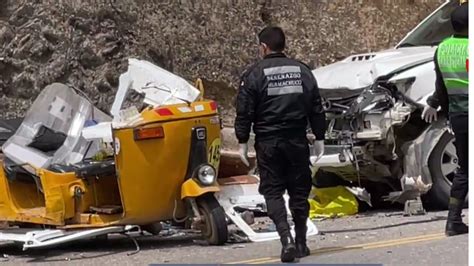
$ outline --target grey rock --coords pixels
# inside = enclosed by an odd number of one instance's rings
[[[73,16],[69,18],[68,23],[71,26],[76,30],[82,31],[83,33],[87,34],[91,31],[92,25],[93,22],[90,20]]]
[[[108,43],[106,47],[105,48],[100,51],[102,52],[100,52],[103,57],[109,57],[114,55],[120,51],[120,47],[117,42],[113,42],[115,43]]]
[[[55,45],[59,44],[64,38],[64,36],[58,33],[53,29],[50,27],[46,27],[42,29],[42,32],[43,36],[50,44]]]
[[[30,20],[33,15],[34,11],[34,7],[28,4],[23,4],[13,13],[9,20],[9,24],[16,26],[20,26],[26,23]]]
[[[29,51],[29,56],[34,57],[42,57],[50,51],[50,49],[48,45],[42,41],[37,41],[39,42],[34,42],[31,46],[31,47]]]
[[[104,64],[104,61],[101,56],[97,55],[90,47],[86,47],[82,52],[80,56],[79,61],[84,68],[94,68],[103,64]]]
[[[31,95],[31,94],[34,90],[34,83],[30,75],[26,72],[22,72],[22,73],[14,77],[11,85],[14,89],[13,91],[12,89],[13,95],[11,96],[17,97],[23,99],[28,99],[35,95]]]
[[[114,33],[108,32],[104,33],[100,33],[96,35],[95,34],[95,39],[100,42],[104,44],[108,44],[106,43],[117,41],[117,38]]]
[[[109,83],[106,81],[107,80],[101,79],[94,84],[97,89],[100,93],[106,93],[111,91],[111,87]]]
[[[109,67],[109,68],[106,69],[104,75],[106,81],[113,87],[117,87],[119,84],[119,77],[121,73],[114,68]]]
[[[8,44],[15,36],[14,32],[13,31],[9,26],[6,25],[1,28],[0,29],[0,46],[5,45],[3,44]]]
[[[57,56],[50,61],[48,65],[47,65],[43,68],[40,69],[39,74],[36,79],[35,87],[38,88],[43,88],[49,84],[57,81],[61,81],[59,79],[65,75],[66,68],[68,63],[65,56]]]

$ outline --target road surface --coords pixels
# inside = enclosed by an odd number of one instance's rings
[[[422,216],[404,217],[400,211],[392,211],[371,212],[345,218],[315,221],[321,234],[310,238],[308,242],[313,255],[301,260],[301,263],[341,264],[356,263],[394,265],[468,265],[468,235],[446,238],[443,233],[447,212],[432,212]],[[193,236],[175,236],[167,238],[143,237],[138,239],[141,250],[137,255],[126,255],[136,249],[131,239],[120,237],[111,237],[108,241],[86,241],[65,247],[53,249],[23,252],[16,246],[9,244],[2,244],[0,251],[0,259],[2,265],[18,265],[28,263],[36,263],[52,265],[147,265],[155,263],[201,263],[270,264],[279,263],[279,243],[275,241],[260,243],[239,243],[216,247],[204,245]],[[467,222],[467,210],[465,210],[465,218]]]

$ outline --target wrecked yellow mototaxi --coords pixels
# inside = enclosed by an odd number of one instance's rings
[[[3,166],[0,170],[0,221],[7,221],[10,228],[0,231],[0,240],[22,241],[24,249],[55,245],[70,241],[115,233],[124,233],[142,229],[156,235],[160,230],[162,221],[170,221],[201,231],[203,237],[211,244],[224,244],[228,235],[225,214],[213,194],[220,190],[216,180],[219,163],[220,123],[215,102],[202,99],[202,93],[183,80],[176,79],[172,74],[141,61],[130,61],[129,72],[121,76],[121,84],[112,109],[112,117],[93,106],[87,98],[79,91],[62,84],[54,83],[43,90],[31,107],[18,130],[3,146]],[[145,108],[139,111],[135,108],[123,108],[123,102],[132,87],[145,98]],[[155,81],[150,81],[151,74],[156,75]]]

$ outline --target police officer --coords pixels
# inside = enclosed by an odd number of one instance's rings
[[[468,226],[462,222],[461,212],[468,192],[468,3],[464,3],[456,8],[451,15],[451,22],[456,35],[446,39],[439,45],[435,54],[436,84],[436,89],[433,95],[428,98],[428,105],[423,111],[422,116],[428,123],[437,120],[437,108],[441,105],[441,109],[448,112],[449,120],[455,135],[455,141],[460,168],[453,179],[449,204],[449,210],[445,233],[449,236],[468,233]]]
[[[289,262],[294,261],[295,257],[309,256],[309,250],[306,244],[306,223],[309,213],[308,197],[312,186],[309,160],[310,154],[306,132],[308,121],[316,138],[314,145],[316,155],[321,157],[324,147],[325,118],[316,81],[310,69],[305,64],[289,58],[283,53],[285,46],[285,35],[280,27],[267,27],[258,34],[260,55],[263,59],[246,70],[242,76],[236,104],[237,116],[235,120],[235,132],[240,145],[240,155],[243,162],[249,166],[247,154],[249,135],[252,125],[256,138],[255,147],[260,178],[259,192],[264,196],[267,206],[268,214],[275,224],[281,240],[282,246],[281,258],[282,262]],[[287,214],[283,197],[286,190],[290,196],[289,205],[295,226],[296,244],[290,233],[290,227],[287,220]]]

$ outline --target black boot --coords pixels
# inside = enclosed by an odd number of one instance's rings
[[[281,259],[282,262],[292,262],[295,260],[296,254],[296,249],[294,241],[290,233],[288,236],[284,236],[280,239],[282,244]]]
[[[455,198],[450,197],[448,216],[446,225],[445,234],[448,236],[453,236],[463,234],[467,234],[468,232],[468,226],[462,222],[462,218],[461,215],[464,203],[463,201]]]
[[[296,251],[297,249],[296,257],[298,258],[302,258],[310,255],[310,251],[306,244],[306,237],[307,227],[305,223],[304,226],[300,226],[296,227],[295,225],[295,229],[296,237],[295,236],[296,244]]]
[[[310,255],[310,250],[307,246],[305,242],[298,242],[297,240],[296,244],[296,248],[297,250],[296,257],[298,258],[302,258]]]

